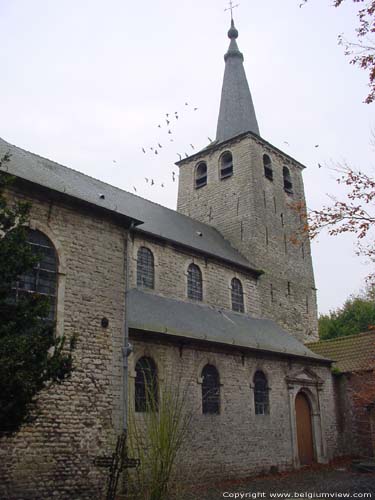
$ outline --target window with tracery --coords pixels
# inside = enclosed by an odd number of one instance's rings
[[[264,415],[269,414],[269,389],[267,379],[262,371],[257,371],[254,376],[254,392],[255,410],[255,414],[260,415]]]
[[[243,313],[244,311],[244,302],[243,289],[242,284],[240,280],[236,278],[233,278],[231,282],[231,288],[232,310],[234,311]]]

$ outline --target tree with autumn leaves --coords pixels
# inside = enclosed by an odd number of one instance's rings
[[[369,92],[364,102],[369,104],[375,101],[375,0],[352,0],[353,3],[357,4],[358,9],[357,16],[356,40],[347,40],[343,34],[338,35],[338,43],[344,47],[345,53],[350,59],[350,64],[359,67],[368,72],[369,80]],[[348,0],[334,0],[333,7],[339,7]],[[314,0],[303,0],[300,7],[309,2]]]

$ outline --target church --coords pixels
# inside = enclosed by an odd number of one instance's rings
[[[178,462],[181,475],[190,475],[198,483],[218,479],[236,479],[277,470],[289,470],[313,463],[326,463],[342,452],[337,424],[337,408],[331,361],[304,346],[318,339],[316,293],[309,241],[293,244],[290,239],[299,229],[302,221],[291,204],[304,201],[303,165],[262,138],[244,68],[244,58],[237,45],[238,31],[231,20],[216,138],[206,148],[180,161],[177,211],[171,210],[0,140],[0,157],[9,152],[11,157],[7,170],[17,178],[10,196],[31,201],[30,243],[41,250],[41,261],[29,279],[20,279],[17,285],[21,291],[42,293],[50,297],[57,335],[78,336],[73,373],[70,379],[39,394],[37,420],[22,427],[16,435],[0,440],[0,498],[26,498],[90,499],[103,497],[108,471],[95,465],[95,457],[112,454],[124,421],[124,399],[139,414],[145,411],[145,373],[151,369],[159,386],[171,380],[181,380],[188,389],[188,400],[193,410],[192,427]],[[129,381],[124,387],[124,357]]]

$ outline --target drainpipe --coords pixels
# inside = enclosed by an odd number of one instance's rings
[[[127,233],[126,244],[125,273],[125,295],[124,304],[125,308],[124,331],[124,341],[122,350],[123,362],[123,431],[125,435],[127,435],[128,425],[128,382],[129,378],[128,367],[128,356],[132,353],[133,349],[132,345],[129,342],[128,310],[128,304],[130,269],[130,252],[132,231],[135,225],[134,221],[132,221]]]

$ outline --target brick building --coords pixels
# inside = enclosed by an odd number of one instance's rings
[[[309,245],[294,246],[288,242],[291,234],[299,228],[300,219],[290,207],[290,201],[304,201],[303,165],[261,138],[237,40],[238,34],[233,22],[229,31],[230,45],[225,57],[225,71],[216,140],[205,149],[179,162],[180,172],[177,211],[170,210],[0,140],[0,154],[11,153],[8,169],[17,179],[11,195],[32,201],[30,238],[54,252],[56,265],[48,276],[58,334],[79,335],[74,357],[75,371],[70,379],[39,396],[40,413],[33,425],[25,425],[16,436],[0,440],[0,498],[102,498],[107,471],[94,466],[95,456],[112,453],[123,423],[124,386],[123,375],[124,332],[129,328],[133,352],[129,358],[129,399],[139,414],[143,410],[137,389],[146,360],[153,365],[159,383],[179,378],[188,388],[189,400],[194,412],[191,435],[180,457],[180,471],[189,471],[198,480],[247,476],[277,467],[282,471],[312,462],[326,462],[339,451],[334,388],[328,360],[306,348],[302,342],[317,339],[317,317],[314,279]],[[207,398],[207,387],[214,387],[214,398]]]
[[[349,455],[353,454],[368,457],[375,457],[375,331],[370,331],[365,333],[316,342],[308,344],[308,348],[321,355],[334,360],[333,366],[335,375],[335,390],[338,406],[338,429],[342,438],[340,444],[342,448],[342,454]]]

